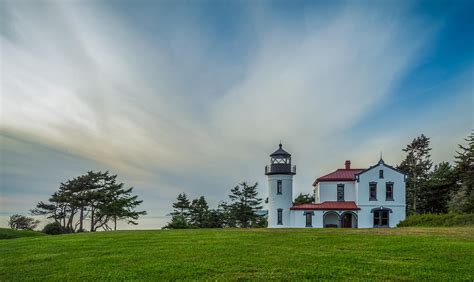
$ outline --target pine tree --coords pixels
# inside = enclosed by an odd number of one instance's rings
[[[191,204],[189,209],[190,223],[193,227],[203,228],[207,227],[208,223],[209,215],[209,208],[207,202],[204,197],[205,196],[202,196],[197,199],[194,199]]]
[[[458,182],[457,190],[453,192],[451,200],[449,204],[449,209],[451,212],[468,213],[474,213],[474,193],[473,189],[474,183],[474,132],[470,132],[472,133],[465,139],[468,144],[467,146],[459,145],[460,150],[456,152],[455,160],[456,164],[456,171]]]
[[[406,159],[397,167],[408,175],[407,184],[407,211],[409,214],[426,212],[417,206],[420,201],[424,201],[426,197],[423,193],[425,191],[425,186],[428,179],[430,170],[432,166],[432,162],[429,153],[431,149],[429,146],[430,139],[423,135],[416,138],[402,150],[407,154]]]
[[[443,162],[435,166],[434,170],[429,174],[429,178],[426,184],[423,188],[422,194],[426,196],[420,204],[420,209],[426,212],[433,213],[448,213],[448,202],[450,199],[450,195],[455,188],[456,182],[456,178],[455,169],[447,162]]]
[[[174,215],[180,215],[184,218],[186,219],[187,218],[189,214],[190,202],[188,199],[186,194],[185,193],[181,193],[177,196],[177,200],[176,202],[172,204],[172,206],[174,209],[173,213],[170,214]]]
[[[255,212],[263,207],[261,205],[262,199],[257,197],[258,195],[257,189],[258,183],[256,183],[252,186],[248,186],[246,182],[243,182],[236,186],[231,190],[232,195],[228,195],[232,202],[229,207],[231,215],[235,220],[239,227],[246,228],[251,227],[252,223],[258,222],[260,216]]]

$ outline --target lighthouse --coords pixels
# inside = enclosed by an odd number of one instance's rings
[[[296,173],[296,166],[292,166],[291,161],[291,155],[282,148],[281,142],[278,149],[270,155],[270,165],[265,166],[265,175],[267,175],[268,181],[268,227],[273,228],[278,228],[291,227],[290,209],[294,203],[292,202],[293,196],[293,177]]]

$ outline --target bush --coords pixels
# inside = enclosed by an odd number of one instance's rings
[[[449,213],[447,214],[426,214],[414,215],[410,216],[403,221],[398,224],[398,227],[407,227],[411,226],[426,227],[442,227],[463,226],[474,225],[474,214],[465,214]]]
[[[45,226],[42,231],[43,233],[51,235],[56,235],[66,233],[63,229],[59,223],[55,222],[54,223],[50,223],[46,225]]]

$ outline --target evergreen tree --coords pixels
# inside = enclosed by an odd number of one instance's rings
[[[8,224],[11,229],[18,230],[34,230],[40,222],[40,221],[36,220],[32,218],[17,214],[10,216],[8,223]]]
[[[474,132],[473,132],[465,139],[468,143],[467,146],[459,145],[460,150],[456,152],[455,160],[456,164],[456,171],[458,182],[458,188],[452,193],[452,198],[449,204],[449,209],[451,212],[466,213],[474,213],[474,193],[473,189],[474,183]]]
[[[431,148],[429,146],[430,139],[423,135],[416,138],[402,150],[407,154],[406,157],[398,167],[402,171],[408,175],[406,195],[407,197],[407,211],[409,214],[426,212],[418,206],[419,202],[424,200],[426,196],[422,193],[426,191],[425,186],[428,179],[430,170],[432,166],[432,162],[430,158],[430,153]]]
[[[180,193],[177,197],[177,201],[174,203],[172,205],[174,209],[173,213],[170,214],[175,215],[180,215],[185,219],[188,217],[189,213],[190,206],[190,202],[188,199],[186,194],[184,193]]]
[[[189,209],[190,223],[193,227],[203,228],[207,227],[208,223],[209,215],[209,208],[207,202],[204,197],[205,196],[202,196],[197,199],[194,199],[191,204]]]
[[[295,198],[294,203],[295,205],[302,204],[313,203],[315,200],[314,194],[310,193],[311,194],[303,194],[301,193]]]
[[[247,183],[243,182],[231,189],[231,195],[228,195],[232,202],[229,207],[231,217],[235,220],[235,223],[239,226],[243,228],[251,227],[251,225],[259,220],[260,216],[255,212],[263,207],[261,205],[262,199],[257,197],[258,194],[257,189],[258,183],[256,183],[252,186],[247,185]]]
[[[83,223],[87,217],[90,222],[90,231],[93,232],[100,228],[111,231],[110,222],[114,222],[114,230],[118,220],[126,220],[130,224],[135,224],[140,215],[146,214],[146,211],[135,211],[135,209],[142,201],[137,200],[137,196],[131,196],[133,188],[124,189],[124,183],[117,183],[116,179],[117,175],[110,175],[109,172],[97,172],[89,171],[88,173],[80,176],[61,184],[57,192],[53,193],[49,200],[49,203],[39,202],[35,209],[31,210],[32,214],[39,215],[44,215],[55,220],[65,232],[74,231],[80,231],[84,230]],[[76,216],[79,212],[79,219],[76,221]]]
[[[447,162],[443,162],[435,166],[434,170],[429,174],[429,178],[426,184],[423,188],[422,194],[426,196],[424,198],[420,203],[420,210],[431,213],[448,213],[448,202],[450,198],[450,193],[454,190],[456,183],[456,177],[454,168]]]
[[[187,220],[180,214],[176,214],[178,215],[173,215],[171,221],[161,229],[183,229],[190,228],[190,227]]]

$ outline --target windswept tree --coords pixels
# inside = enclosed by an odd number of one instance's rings
[[[13,214],[15,215],[10,216],[8,223],[8,224],[11,229],[20,230],[31,230],[35,229],[40,222],[39,220],[34,220],[36,219],[17,214]]]
[[[243,182],[231,189],[231,193],[229,196],[231,203],[227,205],[231,216],[235,221],[237,225],[243,228],[247,228],[258,222],[261,216],[255,213],[262,208],[261,204],[263,199],[258,198],[258,194],[257,189],[258,183],[253,184],[255,185],[250,186],[245,182]]]
[[[402,150],[407,154],[405,158],[397,168],[409,175],[408,176],[407,185],[407,210],[409,214],[424,212],[418,205],[419,201],[424,199],[424,195],[419,192],[424,191],[424,187],[429,177],[430,170],[432,166],[432,162],[430,158],[430,151],[431,149],[429,145],[431,139],[423,135],[416,138]]]
[[[35,209],[31,210],[32,214],[46,216],[52,219],[61,226],[64,230],[71,231],[80,231],[84,230],[84,223],[86,219],[90,222],[90,231],[93,232],[100,228],[107,230],[111,230],[110,222],[113,222],[113,229],[116,229],[117,221],[124,220],[131,224],[137,224],[136,220],[147,212],[134,210],[143,201],[137,200],[137,196],[132,195],[133,187],[124,189],[124,183],[117,183],[117,175],[110,175],[108,171],[104,172],[97,172],[89,171],[87,174],[79,176],[60,185],[59,189],[50,198],[48,203],[39,202]]]

